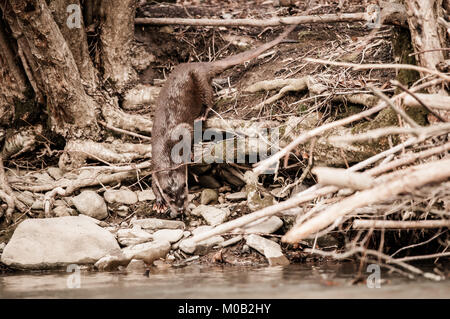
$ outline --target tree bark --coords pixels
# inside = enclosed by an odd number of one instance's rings
[[[137,79],[137,75],[131,64],[130,53],[134,38],[134,23],[136,0],[110,0],[108,1],[103,1],[101,7],[103,18],[101,29],[102,56],[103,78],[106,81],[111,81],[118,92],[123,92],[127,84]]]
[[[38,68],[43,91],[46,96],[51,125],[53,131],[67,138],[74,138],[85,137],[94,138],[98,136],[98,127],[96,123],[96,115],[95,111],[98,107],[97,103],[85,92],[75,59],[48,7],[45,0],[15,0],[10,2],[13,11],[17,18],[18,25],[23,33],[30,50],[33,59]]]
[[[65,39],[73,55],[81,77],[85,84],[92,90],[96,88],[97,84],[97,72],[90,57],[86,33],[83,19],[80,17],[79,21],[80,23],[79,27],[73,27],[68,20],[71,14],[67,12],[69,6],[72,5],[78,6],[81,14],[81,8],[79,0],[54,0],[49,3],[49,8],[53,15],[53,17]]]

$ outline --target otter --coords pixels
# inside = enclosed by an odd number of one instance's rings
[[[265,51],[280,43],[289,33],[295,29],[296,25],[292,25],[275,39],[258,47],[218,61],[207,62],[184,63],[175,67],[167,79],[157,98],[152,131],[152,188],[156,197],[156,201],[153,209],[160,213],[166,211],[168,207],[171,211],[170,217],[174,218],[186,210],[188,190],[187,183],[187,164],[181,165],[174,162],[171,156],[173,147],[179,142],[179,137],[187,130],[193,131],[194,120],[205,120],[213,104],[213,89],[211,84],[213,77],[233,66],[240,64],[257,57]]]

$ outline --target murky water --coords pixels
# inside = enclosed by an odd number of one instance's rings
[[[48,273],[24,273],[8,275],[0,275],[0,298],[194,298],[386,298],[450,298],[450,280],[435,282],[420,278],[411,280],[381,271],[381,288],[370,288],[364,283],[356,285],[349,284],[357,272],[356,264],[345,264],[305,265],[291,265],[287,267],[264,267],[258,268],[236,267],[208,267],[193,265],[183,268],[151,273],[148,277],[140,273],[104,273],[81,271],[80,276],[80,288],[68,288],[68,280],[73,273],[60,272]]]

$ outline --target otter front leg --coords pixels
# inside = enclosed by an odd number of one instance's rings
[[[152,189],[155,195],[156,199],[156,200],[152,208],[152,210],[157,212],[159,214],[166,212],[168,209],[168,207],[164,200],[159,188],[156,184],[156,178],[155,174],[152,174]]]

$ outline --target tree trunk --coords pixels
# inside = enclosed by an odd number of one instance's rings
[[[40,74],[36,74],[41,83],[42,89],[47,99],[46,104],[49,114],[52,130],[57,133],[67,138],[94,137],[98,136],[98,127],[96,123],[96,115],[95,111],[98,107],[97,103],[86,93],[82,84],[80,74],[73,55],[51,13],[45,0],[15,0],[10,3],[17,20],[18,24],[29,47],[33,63],[37,65]]]
[[[437,70],[437,65],[445,61],[445,51],[439,49],[447,47],[447,43],[445,30],[438,24],[439,17],[443,16],[443,0],[405,0],[405,5],[407,10],[408,22],[411,34],[413,47],[417,54],[416,57],[419,65],[433,70]],[[442,95],[448,95],[444,88],[437,87],[431,87],[428,93],[438,93]],[[442,110],[437,112],[445,119],[450,120],[450,112]]]
[[[137,75],[131,64],[130,54],[134,37],[134,21],[136,0],[111,0],[107,1],[102,1],[101,10],[103,16],[101,37],[102,51],[103,80],[107,81],[111,81],[117,91],[124,92],[126,85],[137,79]]]

